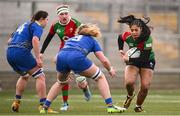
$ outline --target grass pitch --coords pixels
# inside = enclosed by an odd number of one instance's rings
[[[135,113],[133,109],[135,105],[135,101],[136,97],[134,98],[130,107],[126,112],[119,114],[122,115],[180,115],[180,91],[178,90],[150,90],[149,94],[146,99],[144,104],[143,107],[146,112],[139,113]],[[58,96],[51,106],[54,110],[59,111],[59,113],[57,114],[50,114],[53,115],[104,115],[111,115],[106,112],[106,106],[103,99],[102,99],[97,90],[92,90],[92,99],[88,102],[86,102],[83,98],[81,91],[77,89],[72,89],[74,90],[70,90],[69,103],[70,107],[68,111],[62,113],[59,109],[62,103],[61,96],[61,95]],[[16,113],[11,112],[11,106],[13,99],[14,95],[14,91],[1,91],[0,94],[0,115],[41,115],[43,114],[39,114],[38,107],[38,98],[35,92],[30,91],[26,91],[24,95],[21,103],[20,112]],[[111,91],[113,99],[116,105],[122,106],[123,102],[126,98],[126,94],[125,90],[113,90]],[[110,114],[113,115],[120,115],[117,113],[115,114]]]

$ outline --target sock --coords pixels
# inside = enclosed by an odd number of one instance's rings
[[[112,107],[113,105],[112,98],[111,97],[106,99],[105,100],[106,105],[107,103],[107,107]]]
[[[137,103],[135,107],[141,107],[141,105],[137,105]]]
[[[21,99],[21,95],[17,95],[15,96],[16,100],[20,100]]]
[[[66,103],[67,103],[68,100],[68,96],[69,84],[67,84],[63,86],[62,89],[62,94],[63,102]]]
[[[41,106],[42,105],[43,105],[46,99],[47,98],[41,98],[39,101]]]
[[[82,89],[84,93],[85,92],[89,90],[88,84],[86,87]]]
[[[45,100],[43,108],[45,105],[45,109],[46,108],[50,107],[51,103],[51,101],[47,100]]]

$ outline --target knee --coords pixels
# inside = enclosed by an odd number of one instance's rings
[[[86,77],[82,76],[80,76],[76,78],[77,86],[82,89],[86,87],[87,87],[88,83],[87,82]]]
[[[67,85],[69,81],[68,76],[68,74],[62,76],[58,76],[57,81],[58,84],[63,86]]]
[[[25,81],[29,81],[28,80],[30,76],[31,75],[27,74],[23,76],[20,76],[21,79]]]
[[[145,91],[147,91],[150,87],[151,83],[142,83],[141,85],[141,89]]]

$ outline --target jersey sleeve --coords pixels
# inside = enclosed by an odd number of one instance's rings
[[[76,25],[76,27],[79,27],[81,24],[82,23],[77,20],[73,18],[74,21]]]
[[[49,32],[51,35],[55,35],[54,24],[52,24],[50,28]]]
[[[93,52],[102,51],[102,50],[98,42],[94,39],[93,38],[94,42]]]
[[[124,42],[122,38],[122,37],[121,33],[118,37],[118,46],[119,50],[123,50],[124,44]]]
[[[131,36],[131,32],[124,32],[121,37],[122,37],[123,42],[124,41],[130,36]]]
[[[34,25],[31,26],[31,27],[33,31],[32,30],[33,33],[32,34],[33,36],[37,36],[39,39],[39,41],[41,37],[43,32],[43,28],[42,27],[38,25],[38,26],[34,24]]]

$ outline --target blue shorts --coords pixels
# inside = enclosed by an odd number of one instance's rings
[[[77,50],[69,49],[67,50],[61,50],[58,54],[57,59],[56,70],[62,73],[66,73],[72,70],[76,73],[78,73],[78,74],[83,71],[84,71],[90,67],[91,67],[92,63],[92,61],[87,58],[83,53]]]
[[[7,60],[10,65],[14,70],[15,71],[21,75],[23,75],[27,73],[27,71],[28,71],[35,67],[37,64],[35,59],[29,50],[22,48],[8,48],[7,51]]]

